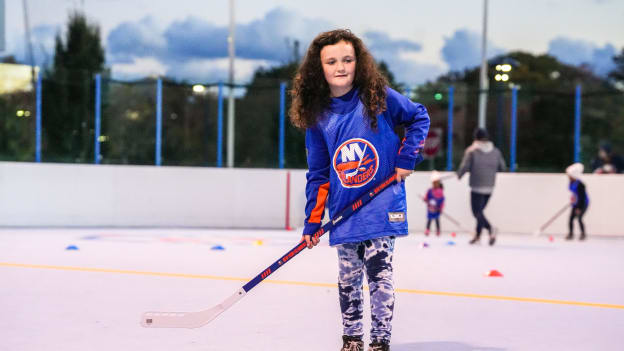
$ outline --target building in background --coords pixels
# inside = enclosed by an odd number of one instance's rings
[[[31,72],[31,66],[19,64],[0,63],[0,94],[8,94],[18,92],[28,92],[33,90]],[[35,67],[35,75],[37,75],[39,71],[39,67]]]

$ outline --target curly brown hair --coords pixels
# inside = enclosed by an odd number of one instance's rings
[[[369,121],[372,128],[377,129],[377,115],[386,110],[386,93],[387,79],[380,73],[372,56],[361,40],[348,29],[339,29],[319,34],[311,43],[293,81],[293,88],[290,92],[293,98],[289,113],[290,119],[294,126],[303,129],[313,126],[324,116],[324,112],[329,108],[331,101],[329,86],[324,76],[320,55],[322,48],[328,45],[333,45],[341,41],[349,42],[354,48],[356,59],[356,71],[353,86],[359,88],[359,97],[365,107],[365,114]]]

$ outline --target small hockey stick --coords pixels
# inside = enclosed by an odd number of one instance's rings
[[[149,328],[198,328],[210,322],[241,299],[253,288],[302,251],[306,246],[306,242],[302,240],[297,245],[230,296],[219,304],[209,309],[196,312],[145,312],[141,318],[141,326]],[[366,204],[388,187],[396,182],[396,174],[393,175],[348,206],[313,234],[313,237],[318,238],[325,234]]]
[[[564,206],[559,210],[546,222],[538,229],[533,233],[535,237],[540,236],[543,230],[544,230],[551,224],[562,214],[570,207],[570,204],[567,204]]]
[[[471,231],[467,229],[462,226],[459,221],[458,221],[449,215],[445,212],[440,213],[447,219],[453,223],[461,230],[465,232],[469,232]]]

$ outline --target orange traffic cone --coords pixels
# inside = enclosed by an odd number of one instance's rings
[[[503,275],[497,270],[491,270],[487,272],[486,272],[485,276],[490,277],[503,277]]]

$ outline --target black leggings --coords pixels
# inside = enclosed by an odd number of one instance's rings
[[[572,210],[570,214],[569,223],[569,234],[572,235],[573,233],[573,222],[575,218],[578,218],[579,225],[581,230],[581,235],[585,236],[585,228],[582,219],[587,209],[587,207],[583,208],[572,208]],[[580,213],[576,215],[576,209],[580,209]]]
[[[480,236],[483,228],[486,228],[491,233],[491,227],[483,212],[490,198],[490,194],[483,194],[471,192],[471,206],[473,214],[477,221],[476,232],[476,237]]]
[[[428,218],[427,223],[426,229],[430,229],[430,225],[432,220],[434,220],[436,225],[436,228],[439,233],[440,229],[440,225],[439,218],[435,218],[435,219]]]

